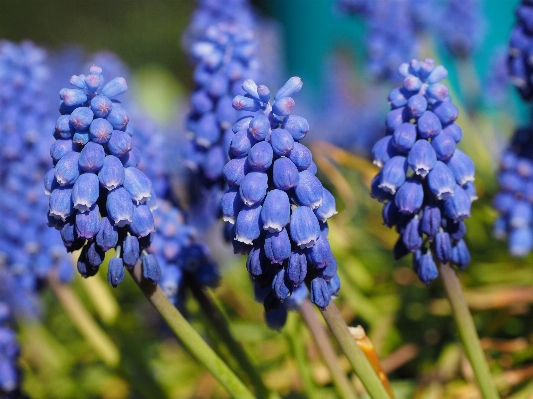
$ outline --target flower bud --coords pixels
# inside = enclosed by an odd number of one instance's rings
[[[322,186],[322,203],[319,207],[314,210],[315,215],[316,215],[319,222],[324,222],[328,219],[332,217],[333,215],[337,214],[336,207],[335,199],[333,195],[326,189]]]
[[[240,196],[239,191],[236,187],[229,187],[226,191],[222,197],[221,202],[222,214],[224,222],[229,222],[235,224],[238,212],[241,210],[244,204]]]
[[[294,76],[289,79],[276,93],[274,97],[275,101],[285,97],[290,97],[295,94],[299,92],[303,85],[302,80],[298,77]]]
[[[377,141],[374,145],[372,149],[372,153],[373,163],[380,168],[390,160],[394,156],[399,154],[395,149],[392,144],[392,135],[387,135]]]
[[[433,280],[438,277],[438,271],[435,263],[430,252],[425,254],[421,255],[417,262],[416,261],[415,270],[419,278],[424,284],[428,285]]]
[[[281,190],[274,189],[268,193],[263,204],[261,212],[261,218],[264,230],[271,232],[279,232],[289,223],[290,217],[290,203],[287,194]]]
[[[272,288],[275,293],[276,297],[282,302],[286,299],[291,295],[293,286],[289,280],[288,281],[287,275],[284,269],[280,269],[275,275],[272,282]]]
[[[154,223],[154,219],[151,210],[145,205],[139,205],[134,208],[134,210],[130,227],[131,232],[138,237],[144,237],[151,233],[155,231]]]
[[[290,159],[286,158],[280,158],[274,161],[273,170],[273,182],[275,187],[281,190],[288,190],[298,185],[300,176],[298,170],[294,164]]]
[[[444,201],[444,209],[446,216],[450,217],[454,222],[458,222],[470,217],[471,200],[469,196],[464,189],[460,185],[456,185],[454,192],[454,196]]]
[[[110,98],[114,97],[123,93],[127,91],[128,88],[126,80],[122,77],[116,77],[106,84],[104,86],[102,89],[102,94]]]
[[[442,125],[438,117],[431,111],[426,111],[417,119],[417,129],[419,134],[421,138],[426,139],[431,139],[438,136],[442,129]]]
[[[106,207],[108,216],[113,222],[113,224],[119,227],[123,227],[131,223],[134,210],[134,206],[130,194],[122,187],[110,190],[107,198]]]
[[[280,232],[266,233],[264,246],[266,257],[274,264],[282,264],[285,259],[289,258],[291,251],[291,243],[288,235],[286,230],[282,229]]]
[[[105,118],[111,110],[113,105],[112,101],[107,97],[103,95],[97,95],[91,100],[90,107],[94,114],[98,118]]]
[[[81,131],[87,129],[93,120],[94,115],[91,109],[87,107],[79,107],[74,110],[71,114],[69,118],[69,122],[73,129]]]
[[[93,173],[97,173],[103,166],[106,158],[104,148],[99,144],[92,142],[88,142],[83,148],[79,154],[78,162],[79,166],[83,171]]]
[[[131,197],[136,204],[142,204],[149,200],[151,196],[151,191],[152,185],[150,179],[142,172],[138,169],[134,167],[125,168],[125,176],[124,180],[123,185],[125,189],[131,196]]]
[[[429,238],[433,238],[438,232],[440,228],[441,224],[441,214],[440,210],[437,206],[433,205],[428,205],[424,207],[424,211],[423,216],[421,222],[421,231],[426,234]]]
[[[252,170],[263,172],[270,168],[272,164],[273,160],[273,151],[272,147],[270,143],[264,141],[260,141],[252,146],[248,155],[248,164]]]
[[[70,185],[74,184],[80,173],[78,163],[80,153],[76,152],[69,152],[61,158],[58,162],[55,167],[55,178],[61,186]]]
[[[247,162],[247,158],[237,158],[231,160],[224,166],[223,171],[223,175],[225,179],[229,185],[240,185],[242,181],[249,169]]]
[[[293,250],[290,255],[287,267],[287,276],[294,286],[297,287],[303,283],[305,278],[307,274],[307,261],[305,253],[301,250]]]
[[[308,121],[304,118],[300,116],[294,115],[289,115],[284,118],[281,127],[289,132],[293,138],[293,139],[298,141],[303,139],[309,131],[309,125]]]
[[[521,227],[516,229],[512,229],[509,234],[509,250],[512,256],[523,257],[527,255],[533,248],[533,230],[529,227]]]
[[[313,209],[318,208],[322,203],[322,185],[318,178],[310,172],[306,170],[299,173],[299,181],[297,186],[295,187],[294,192],[297,200],[300,205],[307,206]]]
[[[117,245],[118,241],[118,232],[115,226],[112,225],[108,217],[102,217],[100,221],[100,226],[97,234],[96,235],[96,243],[102,250],[106,252],[113,248]]]
[[[123,263],[122,259],[118,258],[113,258],[109,261],[108,268],[108,272],[107,277],[108,281],[114,288],[123,281],[124,277],[124,270]]]
[[[398,190],[395,197],[395,203],[401,213],[412,214],[418,211],[421,207],[423,203],[424,197],[424,193],[422,185],[418,180],[414,179],[408,179]]]
[[[469,251],[464,240],[460,240],[453,246],[452,253],[452,260],[456,265],[462,269],[466,268],[470,263],[471,259]]]
[[[117,188],[121,186],[124,182],[125,176],[125,171],[123,166],[120,160],[116,157],[112,155],[109,155],[104,158],[103,165],[98,175],[100,185],[108,190],[112,190]]]
[[[406,247],[409,251],[414,252],[422,246],[422,236],[420,226],[420,222],[418,217],[414,217],[407,223],[404,233],[403,231],[402,239]]]
[[[310,298],[311,302],[321,309],[325,309],[328,305],[330,301],[331,297],[325,280],[317,277],[311,281],[310,294]]]
[[[416,94],[409,98],[407,105],[407,109],[410,116],[414,118],[419,118],[426,111],[428,103],[424,95]]]
[[[271,133],[270,139],[270,143],[272,147],[274,153],[278,156],[285,156],[291,151],[294,146],[294,140],[291,134],[287,130],[283,129],[274,129]]]
[[[333,254],[330,247],[329,242],[325,236],[319,235],[318,239],[313,246],[304,250],[308,264],[312,265],[316,268],[324,268],[333,256]]]
[[[110,138],[107,144],[107,148],[110,154],[114,155],[118,157],[122,157],[131,150],[132,144],[130,135],[124,132],[115,129],[112,133]]]
[[[407,162],[409,166],[413,169],[416,174],[421,176],[426,177],[428,173],[432,170],[435,165],[437,161],[437,156],[431,144],[426,140],[421,139],[417,140],[411,149],[407,158]]]
[[[257,204],[251,207],[244,206],[238,214],[235,226],[235,239],[246,244],[251,245],[260,235],[262,228],[260,216],[262,208],[261,205]]]
[[[113,107],[108,114],[106,118],[109,123],[110,123],[114,130],[120,130],[124,131],[129,121],[129,119],[125,110],[120,103],[113,103]]]
[[[139,243],[138,238],[134,236],[128,235],[124,240],[122,247],[122,256],[124,263],[128,268],[132,268],[138,262],[140,255],[140,247]]]
[[[52,191],[49,200],[49,215],[64,222],[72,213],[74,211],[72,199],[72,187],[59,187]]]
[[[83,173],[76,181],[72,190],[73,207],[81,212],[87,212],[97,201],[99,196],[99,181],[97,176],[92,173]]]
[[[446,200],[450,198],[454,195],[456,185],[454,177],[451,170],[449,169],[447,165],[440,161],[437,161],[433,169],[428,173],[427,179],[428,187],[438,200]]]
[[[150,254],[142,256],[142,260],[143,278],[150,280],[153,284],[157,284],[161,276],[161,270],[157,261],[154,255]]]
[[[438,136],[433,138],[431,144],[436,153],[438,161],[445,161],[452,157],[456,148],[456,143],[454,139],[447,133],[443,131]]]
[[[474,177],[475,167],[473,162],[470,157],[460,150],[456,149],[452,157],[447,161],[447,165],[450,169],[454,175],[457,183],[461,186],[470,181],[474,181]]]
[[[317,219],[312,210],[306,206],[300,206],[293,210],[290,221],[290,232],[291,238],[295,243],[298,246],[302,249],[311,247],[314,245],[320,234],[320,227]]]
[[[252,206],[261,202],[265,196],[268,186],[268,176],[263,172],[250,172],[243,178],[240,186],[239,191],[241,198],[245,205]]]

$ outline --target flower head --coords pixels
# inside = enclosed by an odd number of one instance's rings
[[[400,235],[393,252],[398,259],[413,251],[414,268],[420,279],[427,284],[438,275],[432,253],[441,262],[452,262],[461,267],[466,267],[470,259],[466,245],[462,239],[464,235],[464,219],[470,217],[470,208],[475,195],[474,183],[474,165],[471,159],[456,147],[462,136],[461,129],[455,122],[459,113],[448,94],[448,89],[440,81],[447,76],[447,71],[441,66],[434,66],[432,59],[421,61],[413,60],[400,66],[399,71],[404,78],[403,87],[392,90],[389,96],[391,107],[386,123],[387,135],[376,143],[373,150],[374,163],[383,168],[373,181],[371,195],[385,204],[383,212],[384,224],[388,227],[395,226]]]
[[[509,41],[508,69],[511,82],[516,86],[520,94],[524,100],[529,101],[533,98],[533,84],[531,80],[533,69],[531,62],[531,45],[533,42],[533,6],[530,1],[523,0],[516,10],[517,22],[511,33]]]
[[[160,272],[158,267],[144,250],[150,243],[154,227],[154,219],[149,205],[153,194],[151,180],[136,167],[139,160],[138,151],[132,146],[131,137],[133,133],[129,124],[129,117],[124,107],[114,97],[128,90],[125,78],[115,78],[106,83],[100,67],[93,65],[88,75],[75,75],[69,80],[74,89],[61,89],[60,117],[57,122],[54,136],[56,140],[51,151],[55,167],[46,175],[45,184],[50,193],[49,214],[50,224],[60,230],[64,244],[69,252],[82,249],[77,265],[81,275],[87,277],[95,274],[109,249],[117,248],[117,259],[109,263],[108,280],[114,287],[122,281],[124,275],[123,266],[132,267],[141,257],[145,277],[157,282]]]
[[[494,224],[494,235],[498,238],[508,237],[509,252],[514,256],[526,256],[533,248],[533,132],[531,128],[523,128],[516,131],[507,150],[503,152],[500,161],[500,168],[498,179],[500,190],[493,199],[493,205],[499,215]]]
[[[336,264],[326,236],[321,227],[336,213],[334,198],[315,176],[316,170],[310,151],[300,141],[308,133],[309,125],[304,118],[291,114],[294,103],[292,96],[302,89],[302,80],[293,76],[274,94],[274,101],[270,103],[270,91],[266,86],[258,85],[253,80],[247,80],[241,85],[246,94],[236,96],[233,100],[233,107],[238,110],[259,111],[255,116],[244,116],[233,125],[233,134],[230,148],[240,149],[230,152],[230,160],[226,165],[223,172],[229,187],[222,199],[223,218],[233,224],[231,235],[235,252],[248,254],[247,267],[251,277],[264,291],[260,296],[267,312],[267,318],[273,326],[278,318],[268,316],[270,311],[277,311],[283,302],[305,282],[309,283],[311,300],[321,308],[327,307],[332,294],[328,290],[329,284],[336,275]],[[249,144],[242,145],[242,137],[248,137]]]

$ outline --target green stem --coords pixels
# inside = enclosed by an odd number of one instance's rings
[[[187,285],[198,302],[203,312],[213,328],[214,333],[218,335],[225,344],[231,353],[238,362],[250,380],[256,391],[259,398],[268,398],[272,399],[281,397],[277,393],[269,391],[263,382],[255,367],[244,350],[241,344],[236,341],[231,332],[228,324],[220,309],[215,305],[206,292],[190,278]]]
[[[67,313],[74,324],[87,341],[108,367],[115,368],[119,365],[120,359],[119,351],[113,342],[103,331],[95,321],[70,287],[60,283],[55,275],[51,274],[48,279],[49,284],[62,306]]]
[[[331,374],[332,379],[340,397],[344,399],[354,398],[358,397],[353,386],[342,369],[336,354],[329,340],[329,338],[323,326],[321,325],[314,308],[310,301],[305,299],[300,308],[300,313],[303,319],[311,333],[320,352]]]
[[[129,270],[134,280],[148,300],[156,309],[165,321],[182,343],[195,358],[208,369],[211,373],[226,389],[232,397],[241,399],[254,399],[254,396],[243,383],[203,340],[176,308],[172,304],[159,286],[143,278],[141,268],[141,264],[139,261],[133,269]]]
[[[333,334],[336,338],[343,351],[366,390],[370,397],[374,399],[390,399],[389,395],[374,370],[372,366],[350,333],[346,324],[340,312],[332,300],[327,308],[321,312]]]
[[[307,399],[318,399],[320,396],[316,385],[314,382],[311,371],[309,362],[306,355],[305,341],[303,337],[301,325],[298,319],[289,313],[286,326],[283,331],[287,339],[297,366],[299,375],[301,379],[305,396]]]
[[[439,263],[440,275],[442,279],[446,293],[451,305],[455,321],[467,356],[470,362],[483,397],[485,399],[496,399],[500,398],[491,374],[477,334],[476,328],[469,310],[456,273],[448,263]]]

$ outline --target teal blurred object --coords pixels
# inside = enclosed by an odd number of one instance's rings
[[[357,63],[362,65],[365,55],[365,51],[363,43],[365,31],[362,19],[357,17],[344,16],[335,10],[335,0],[293,0],[289,1],[277,0],[270,0],[266,6],[266,10],[276,18],[280,20],[285,30],[285,41],[289,74],[300,76],[305,82],[315,90],[320,89],[321,79],[327,57],[332,51],[340,49],[349,50],[354,56]],[[482,0],[484,10],[487,21],[484,40],[482,46],[474,54],[474,64],[478,77],[484,77],[490,64],[490,60],[497,49],[506,47],[511,28],[515,20],[514,11],[520,0]],[[449,67],[453,62],[450,56],[439,50],[439,57],[450,72],[450,80],[456,89],[458,85],[457,72]],[[421,54],[419,58],[424,58],[432,54]]]

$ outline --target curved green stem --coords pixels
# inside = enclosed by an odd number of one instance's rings
[[[370,397],[374,399],[389,399],[389,395],[374,370],[372,366],[350,333],[348,328],[340,312],[332,300],[327,308],[321,312],[329,327],[336,338],[343,351],[366,390]]]
[[[213,376],[225,387],[232,397],[242,399],[254,399],[254,396],[243,383],[203,340],[200,336],[174,306],[159,286],[146,279],[142,276],[141,265],[139,261],[130,271],[130,273],[142,292],[148,300],[156,309],[174,333],[193,356],[210,371]]]
[[[51,274],[48,278],[49,284],[62,306],[79,331],[89,343],[108,367],[116,368],[120,362],[120,355],[116,346],[106,334],[102,330],[89,313],[69,286],[60,283],[55,275]]]
[[[305,341],[303,338],[303,329],[299,319],[293,315],[289,314],[285,328],[282,330],[287,339],[288,343],[293,355],[294,360],[298,369],[299,376],[301,380],[304,393],[307,399],[319,399],[320,395],[316,385],[313,379],[309,361],[306,354]]]
[[[203,312],[206,317],[212,326],[214,331],[225,344],[232,355],[233,355],[249,378],[257,393],[259,398],[271,398],[269,399],[281,398],[278,394],[270,391],[265,385],[255,367],[244,350],[241,344],[236,341],[231,332],[228,324],[224,316],[218,307],[213,302],[205,291],[200,287],[192,279],[188,281],[187,285],[198,302]]]
[[[324,328],[321,324],[310,301],[306,299],[303,302],[300,308],[300,313],[303,319],[311,333],[320,352],[327,366],[330,371],[333,382],[338,392],[340,398],[346,399],[358,397],[353,386],[342,369],[336,354],[329,340],[329,338]]]
[[[500,397],[493,380],[483,351],[477,333],[476,328],[469,310],[456,273],[448,263],[439,263],[439,269],[446,293],[451,305],[453,314],[464,349],[472,367],[481,392],[484,399],[498,399]]]

